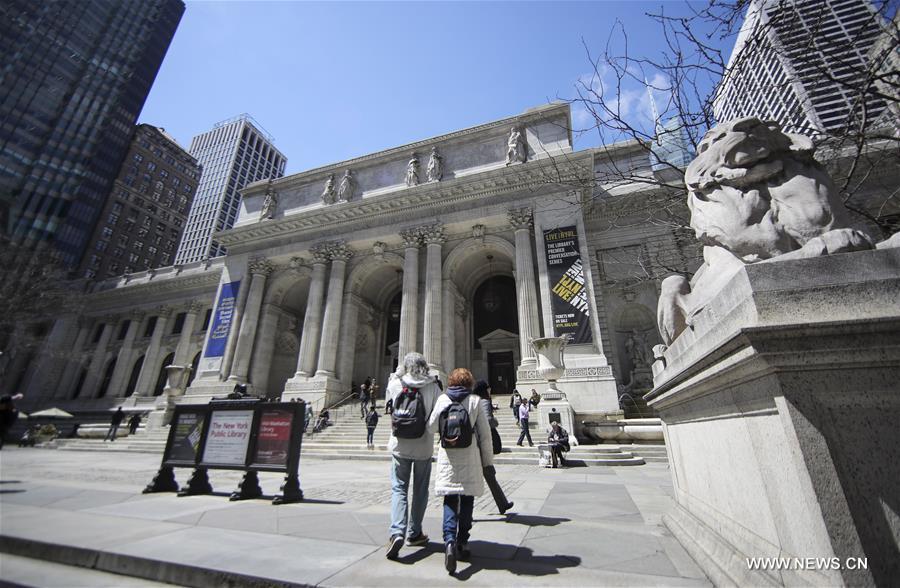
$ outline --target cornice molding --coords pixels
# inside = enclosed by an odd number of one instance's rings
[[[415,187],[358,201],[316,209],[264,223],[255,223],[234,228],[215,234],[216,241],[227,247],[263,247],[266,241],[292,236],[312,229],[317,233],[349,229],[357,222],[364,222],[369,226],[381,219],[394,219],[406,213],[428,207],[434,213],[461,203],[491,199],[499,195],[555,183],[590,182],[593,177],[593,154],[590,150],[577,153],[545,158],[451,180],[421,184]],[[395,224],[395,220],[390,220],[384,224]]]
[[[193,289],[218,285],[222,270],[218,271],[210,271],[195,275],[181,276],[163,281],[155,281],[137,284],[123,285],[113,289],[91,294],[87,298],[88,305],[96,307],[124,303],[134,306],[136,301],[148,299],[160,295],[174,293],[181,291],[187,292]]]

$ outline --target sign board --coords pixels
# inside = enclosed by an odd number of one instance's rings
[[[184,410],[176,411],[171,422],[170,435],[164,456],[164,462],[174,465],[179,464],[193,466],[196,462],[206,415],[205,407],[201,407],[200,410]]]
[[[290,411],[283,409],[271,409],[266,407],[261,409],[254,453],[250,461],[250,464],[286,466],[290,449],[293,417]]]
[[[236,300],[240,285],[240,280],[228,283],[222,286],[209,330],[208,338],[204,358],[219,358],[223,357],[235,309]]]
[[[583,265],[578,240],[577,227],[573,225],[544,231],[544,239],[548,278],[551,290],[551,309],[553,316],[553,325],[556,336],[569,335],[569,342],[573,344],[590,343],[592,338],[589,320],[590,313]]]
[[[212,410],[202,460],[203,464],[212,464],[228,466],[242,466],[246,464],[247,454],[252,428],[254,414],[254,410]]]

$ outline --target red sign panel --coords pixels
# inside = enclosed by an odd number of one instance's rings
[[[292,426],[292,412],[285,410],[273,409],[275,410],[264,410],[260,417],[255,458],[251,463],[269,465],[286,465],[289,451]]]

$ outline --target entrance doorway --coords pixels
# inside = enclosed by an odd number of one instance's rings
[[[507,351],[503,352],[488,352],[488,380],[492,390],[492,395],[504,395],[511,394],[516,384],[516,374],[514,360],[512,351]]]

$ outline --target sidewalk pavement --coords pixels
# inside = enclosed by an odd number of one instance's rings
[[[229,502],[228,496],[237,486],[241,472],[209,471],[215,494],[180,498],[172,494],[140,494],[159,466],[159,457],[143,454],[63,451],[7,448],[0,452],[0,561],[13,562],[9,554],[180,585],[201,586],[438,586],[468,584],[490,586],[709,586],[705,575],[659,521],[672,503],[670,473],[665,463],[626,468],[577,468],[554,470],[522,465],[498,467],[498,478],[515,506],[515,515],[498,516],[488,494],[476,500],[471,563],[460,562],[455,578],[443,569],[440,498],[432,497],[426,514],[425,531],[433,540],[424,548],[404,547],[397,562],[384,558],[390,507],[389,465],[383,462],[301,460],[300,479],[307,500],[298,504],[274,506],[267,500]],[[276,495],[282,476],[260,473],[260,482],[266,496]],[[52,585],[38,577],[28,579],[27,566],[16,581],[35,586]],[[178,468],[175,475],[183,486],[191,470]]]

